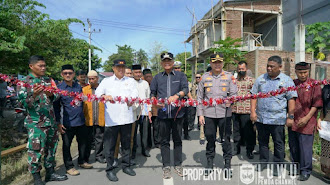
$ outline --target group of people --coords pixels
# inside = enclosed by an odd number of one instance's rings
[[[118,153],[121,153],[121,165],[123,172],[131,176],[136,176],[135,172],[131,167],[135,162],[137,147],[137,134],[139,129],[142,156],[150,157],[149,150],[154,146],[160,149],[163,166],[163,179],[171,178],[170,142],[172,137],[174,145],[174,170],[180,177],[184,177],[182,162],[182,133],[184,133],[184,138],[190,140],[189,131],[193,129],[196,115],[199,124],[200,132],[200,145],[206,144],[206,154],[207,162],[204,174],[208,177],[213,171],[216,143],[222,144],[224,168],[231,169],[231,160],[233,155],[240,155],[242,145],[246,147],[246,155],[249,159],[253,159],[255,146],[258,140],[261,165],[258,165],[257,171],[264,170],[269,159],[269,135],[274,143],[274,163],[284,162],[285,146],[285,125],[288,129],[291,160],[300,164],[296,171],[300,174],[298,180],[304,181],[308,179],[312,170],[313,137],[316,129],[321,129],[317,119],[318,112],[323,109],[321,119],[329,122],[329,111],[330,91],[322,91],[320,86],[304,88],[265,98],[254,99],[233,103],[227,100],[223,104],[206,106],[200,103],[195,107],[178,107],[160,102],[156,105],[129,103],[119,103],[114,101],[116,97],[125,97],[147,99],[166,99],[170,102],[185,99],[193,99],[199,102],[234,96],[254,95],[314,81],[309,77],[310,65],[304,62],[297,63],[295,67],[297,79],[293,80],[288,76],[281,72],[282,62],[280,56],[273,56],[268,59],[267,66],[267,72],[255,79],[247,74],[248,64],[244,61],[240,61],[237,68],[238,74],[236,79],[232,73],[223,70],[224,58],[221,53],[210,55],[210,69],[202,75],[196,74],[193,82],[189,83],[186,75],[181,72],[181,62],[175,62],[172,52],[161,53],[161,65],[164,70],[153,77],[150,69],[144,69],[138,64],[128,68],[125,60],[113,60],[113,67],[114,75],[104,79],[99,83],[98,73],[92,70],[87,73],[88,85],[86,81],[86,73],[78,72],[78,82],[74,80],[75,71],[72,65],[63,65],[61,73],[63,81],[57,85],[52,79],[45,76],[46,66],[45,59],[41,56],[32,56],[29,61],[30,74],[23,80],[27,83],[33,85],[31,89],[26,86],[18,86],[19,99],[21,103],[27,110],[25,125],[28,131],[28,156],[29,170],[33,176],[35,184],[44,184],[40,175],[41,165],[41,157],[44,156],[44,165],[46,169],[45,181],[60,181],[68,179],[66,175],[55,174],[55,156],[58,140],[58,133],[62,134],[63,146],[63,158],[67,174],[74,176],[79,175],[79,171],[75,168],[70,151],[72,141],[75,135],[78,143],[78,166],[87,169],[94,168],[89,160],[92,148],[94,148],[96,161],[107,164],[106,170],[106,177],[111,181],[118,181],[114,168],[118,168]],[[102,97],[107,103],[95,101],[86,101],[76,107],[71,105],[72,97],[52,93],[43,89],[44,86],[49,86],[70,92],[75,92]],[[325,179],[329,180],[330,160],[329,148],[330,142],[322,139],[322,168],[326,175]],[[227,177],[232,175],[229,170],[225,170]],[[231,138],[233,134],[234,146],[232,150]],[[278,176],[278,170],[273,170],[274,176]]]

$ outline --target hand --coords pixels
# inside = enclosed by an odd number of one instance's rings
[[[321,119],[318,119],[317,124],[317,129],[318,131],[321,130]]]
[[[177,95],[173,95],[175,96],[171,96],[168,98],[169,102],[174,102],[180,97]]]
[[[41,85],[37,85],[33,87],[33,98],[36,98],[36,96],[40,95],[43,90],[42,86]]]
[[[297,126],[299,127],[303,127],[308,123],[309,119],[306,115],[305,117],[302,118],[298,121]]]
[[[152,114],[150,110],[148,113],[148,116],[150,124],[152,123]]]
[[[53,95],[54,94],[48,91],[44,91],[45,93],[48,97],[52,97]]]
[[[254,123],[257,121],[257,115],[255,111],[252,111],[250,115],[250,118],[253,124]]]
[[[165,106],[165,104],[161,103],[157,103],[156,107],[157,105],[157,108],[164,108]]]
[[[294,119],[291,119],[287,118],[286,121],[286,126],[288,127],[292,127],[292,126],[294,123]]]
[[[224,102],[226,107],[230,107],[231,106],[231,102],[230,104],[229,100],[225,100]]]
[[[64,134],[66,129],[63,124],[58,124],[58,129],[61,134]]]
[[[205,124],[205,120],[204,116],[199,116],[199,121],[200,125],[204,125]]]
[[[104,99],[107,101],[113,101],[113,97],[110,95],[103,95]]]

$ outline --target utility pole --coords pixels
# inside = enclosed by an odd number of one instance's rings
[[[89,60],[88,67],[88,71],[92,70],[91,63],[91,39],[92,41],[91,37],[92,33],[100,33],[101,31],[101,30],[100,28],[97,32],[94,28],[94,30],[91,30],[91,27],[92,25],[89,19],[87,17],[88,26],[89,26],[88,30],[89,36]],[[84,28],[84,32],[88,32],[85,30]]]

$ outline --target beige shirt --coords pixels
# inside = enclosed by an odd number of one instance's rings
[[[199,104],[197,107],[197,116],[203,116],[211,118],[225,118],[225,104],[214,106],[205,106],[201,103],[203,99],[208,102],[211,98],[214,99],[223,98],[227,97],[227,93],[229,93],[229,96],[236,96],[238,89],[236,84],[236,80],[233,75],[229,72],[223,71],[220,75],[216,76],[211,73],[213,72],[208,72],[203,75],[198,87],[197,98]],[[227,117],[232,116],[232,111],[230,107],[228,108]]]

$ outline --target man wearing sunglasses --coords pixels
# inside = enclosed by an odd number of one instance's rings
[[[231,161],[232,155],[230,139],[231,135],[231,120],[232,112],[230,107],[231,105],[230,101],[226,101],[222,104],[213,106],[214,105],[205,106],[202,104],[197,105],[197,114],[199,117],[199,123],[204,126],[205,135],[207,140],[206,150],[207,164],[205,172],[206,177],[213,172],[213,161],[215,154],[215,147],[216,135],[217,127],[223,128],[224,132],[224,141],[222,144],[223,155],[224,161],[224,173],[227,178],[231,177]],[[200,83],[198,87],[197,100],[200,102],[204,100],[207,101],[211,99],[225,98],[229,96],[236,96],[238,91],[236,83],[236,79],[232,75],[232,74],[223,70],[224,59],[222,54],[221,53],[217,54],[210,55],[210,63],[212,70],[204,74]]]
[[[59,99],[54,102],[54,108],[55,112],[56,120],[59,124],[58,125],[59,132],[61,133],[63,142],[63,159],[68,175],[75,176],[80,174],[78,170],[75,170],[70,151],[71,144],[75,135],[78,143],[79,158],[78,156],[78,165],[82,168],[89,169],[94,167],[89,163],[88,155],[86,155],[86,151],[88,142],[88,129],[85,124],[85,119],[83,111],[83,104],[74,107],[70,104],[73,99],[72,97],[66,96],[61,95]],[[61,75],[64,81],[58,85],[58,89],[70,92],[82,93],[82,87],[78,83],[74,81],[75,74],[74,71],[73,66],[68,64],[69,65],[63,65]],[[61,115],[61,109],[64,112]]]

